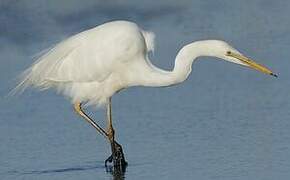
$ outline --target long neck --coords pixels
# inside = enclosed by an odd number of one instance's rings
[[[198,41],[193,43],[192,43],[185,46],[178,52],[177,56],[176,56],[174,69],[171,71],[167,71],[154,67],[151,69],[150,73],[146,75],[146,78],[142,85],[147,86],[156,87],[165,86],[169,86],[180,83],[187,79],[191,71],[191,68],[192,64],[197,57],[202,56],[211,55],[206,51],[209,49],[208,45],[208,41]]]

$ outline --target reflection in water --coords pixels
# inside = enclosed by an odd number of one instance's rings
[[[48,169],[42,170],[24,171],[12,170],[14,171],[9,171],[5,174],[10,175],[19,175],[36,174],[43,174],[58,173],[69,172],[78,171],[82,171],[96,169],[104,168],[104,166],[94,165],[81,165],[83,166],[78,166],[66,168]]]
[[[5,174],[8,175],[27,175],[32,174],[30,175],[45,174],[62,173],[69,172],[82,171],[98,169],[105,169],[108,174],[109,172],[112,176],[114,180],[124,180],[125,178],[126,167],[123,169],[114,168],[113,166],[108,166],[106,167],[102,165],[96,165],[95,166],[96,162],[94,162],[94,165],[81,165],[72,167],[64,168],[49,169],[41,170],[23,171],[14,170],[6,172]],[[104,163],[102,162],[98,162],[98,164]]]
[[[125,175],[127,166],[123,166],[123,168],[122,169],[114,167],[115,166],[106,166],[106,172],[111,174],[112,175],[114,180],[123,180],[125,179]]]

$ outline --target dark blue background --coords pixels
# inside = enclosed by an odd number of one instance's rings
[[[207,39],[221,39],[227,41],[246,55],[271,68],[280,75],[278,79],[273,78],[243,67],[212,58],[200,58],[193,66],[193,72],[187,81],[178,86],[167,88],[147,88],[135,87],[122,92],[113,97],[113,116],[118,140],[122,143],[130,164],[125,175],[126,179],[242,179],[268,180],[279,179],[288,179],[290,175],[290,125],[289,118],[290,114],[289,93],[290,82],[289,69],[290,23],[289,18],[290,2],[279,0],[212,1],[208,0],[172,0],[164,1],[148,0],[144,1],[130,0],[103,1],[89,0],[49,0],[0,0],[0,121],[0,179],[112,179],[113,177],[104,171],[103,162],[109,155],[109,144],[73,112],[69,101],[51,91],[39,92],[30,89],[21,96],[7,97],[8,92],[16,85],[15,77],[34,62],[33,56],[42,50],[50,47],[69,36],[107,21],[121,19],[134,21],[143,28],[156,33],[156,51],[151,58],[154,64],[168,70],[173,68],[175,55],[182,46],[194,40]],[[105,125],[102,109],[94,113],[95,109],[88,109],[101,124]]]

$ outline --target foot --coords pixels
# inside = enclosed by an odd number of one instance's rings
[[[105,164],[105,166],[108,170],[108,166],[107,163],[113,163],[112,167],[113,169],[119,171],[124,172],[126,168],[128,163],[126,162],[124,154],[122,148],[122,146],[115,141],[114,140],[114,145],[111,147],[115,149],[112,150],[112,155],[106,159]]]

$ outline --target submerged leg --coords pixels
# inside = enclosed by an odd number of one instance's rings
[[[107,168],[107,163],[110,162],[110,163],[113,162],[113,166],[114,170],[121,171],[125,171],[125,169],[127,165],[127,163],[124,156],[123,150],[121,145],[115,141],[115,133],[112,122],[112,112],[111,101],[111,97],[107,106],[107,114],[108,124],[108,128],[107,135],[108,133],[108,138],[111,144],[112,155],[105,161],[105,165]]]

